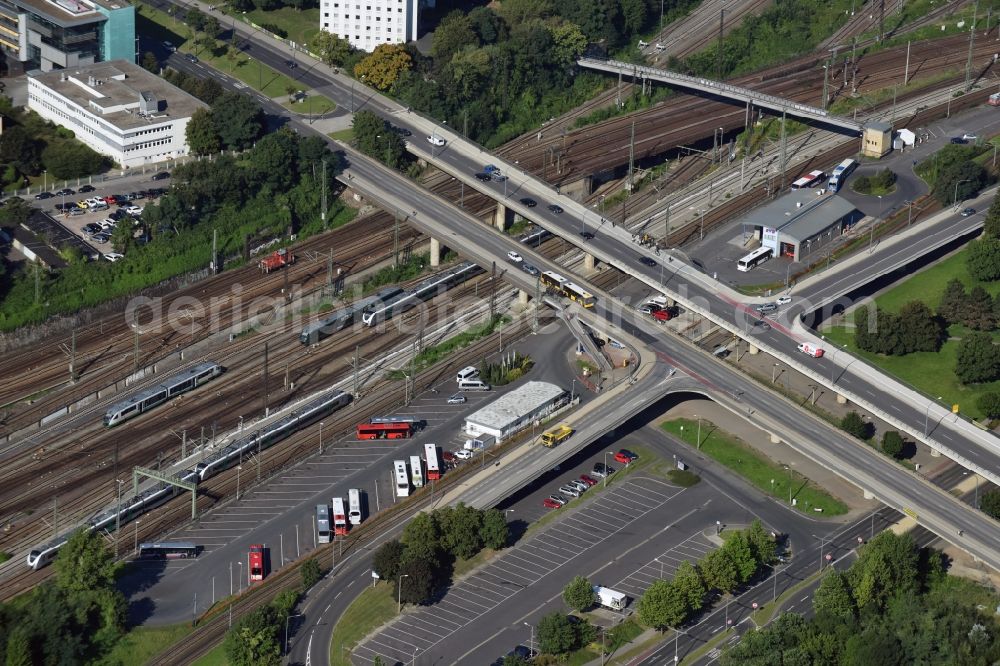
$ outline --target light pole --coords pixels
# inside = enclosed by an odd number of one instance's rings
[[[776,380],[778,373],[778,368],[780,368],[781,367],[779,363],[774,363],[773,365],[772,378],[772,384],[776,382]]]
[[[974,508],[978,508],[978,496],[979,478],[979,474],[974,474],[975,479],[976,483],[975,487],[974,504],[973,503]],[[964,478],[971,472],[966,471],[962,474]]]
[[[120,479],[116,479],[117,485],[116,523],[115,529],[114,548],[115,557],[118,557],[118,537],[120,529],[121,499],[121,489],[125,482]]]
[[[301,617],[303,614],[294,614],[286,617],[285,626],[285,654],[287,655],[289,651],[288,632],[289,620],[296,617]]]
[[[324,424],[324,422],[320,422],[319,425],[319,453],[322,454],[323,452],[323,448],[322,431]]]
[[[873,249],[873,239],[875,224],[873,220],[870,231],[870,236],[869,253],[871,253]],[[884,209],[882,207],[882,195],[878,195],[879,203],[880,213],[884,213]]]
[[[605,452],[604,459],[605,470],[605,475],[602,480],[602,487],[606,489],[606,483],[608,474],[607,459],[608,455],[612,455],[611,452]]]
[[[700,450],[701,436],[700,438],[701,432],[701,424],[702,420],[699,415],[695,415],[698,420],[698,424],[696,442],[696,448]]]
[[[236,500],[240,499],[239,498],[240,484],[240,474],[242,467],[242,465],[238,465],[237,468],[237,479]]]
[[[522,622],[525,626],[529,627],[530,631],[529,646],[529,653],[534,653],[534,637],[533,639],[534,633],[534,626],[526,622]]]
[[[958,186],[962,183],[971,181],[971,179],[964,179],[955,183],[953,197],[953,206],[957,206],[957,194]]]
[[[789,498],[788,502],[789,506],[792,506],[792,469],[790,465],[782,465],[788,471],[789,475],[788,488],[789,486]]]
[[[401,580],[410,576],[406,574],[402,574],[398,577],[397,586],[397,614],[401,613]]]
[[[43,170],[43,191],[47,191],[47,170]]]

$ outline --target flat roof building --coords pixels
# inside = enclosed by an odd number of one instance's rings
[[[811,253],[825,247],[864,216],[849,201],[822,188],[806,189],[794,190],[753,211],[742,220],[743,228],[752,230],[763,246],[772,249],[774,257],[785,256],[796,262],[801,261]]]
[[[353,2],[349,0],[320,0],[320,28],[346,40],[357,49],[372,52],[380,43],[400,44],[417,39],[419,7],[422,0],[358,0]],[[431,1],[426,4],[432,8],[435,2]]]
[[[45,72],[55,69],[76,67],[103,61],[122,59],[134,62],[136,58],[135,7],[124,0],[0,0],[0,48],[8,57],[9,61],[20,62],[25,70],[38,69]]]
[[[28,79],[29,107],[43,117],[74,132],[78,139],[100,153],[112,157],[123,169],[161,161],[187,154],[186,126],[193,113],[207,105],[159,77],[128,61],[117,60],[69,69],[31,75]]]
[[[504,440],[568,403],[570,395],[563,389],[549,382],[531,381],[501,397],[466,417],[465,431],[472,436],[491,435],[499,442]]]

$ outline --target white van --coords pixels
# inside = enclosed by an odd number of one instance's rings
[[[491,386],[488,384],[479,380],[466,380],[458,382],[458,387],[460,391],[487,391],[491,390]]]
[[[468,366],[457,372],[456,381],[460,383],[467,380],[473,380],[479,378],[479,370],[473,366]]]

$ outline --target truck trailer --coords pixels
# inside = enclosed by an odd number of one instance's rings
[[[602,606],[609,608],[616,611],[623,611],[626,607],[628,603],[628,597],[623,593],[607,588],[599,586],[593,586],[596,601]]]

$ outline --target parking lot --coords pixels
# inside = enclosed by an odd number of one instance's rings
[[[572,509],[560,509],[564,514],[471,575],[451,586],[439,602],[404,614],[354,649],[353,662],[359,664],[372,663],[377,655],[386,663],[407,663],[432,649],[440,642],[458,633],[475,621],[521,593],[526,592],[527,602],[534,604],[538,599],[532,587],[543,580],[567,582],[577,572],[574,568],[575,560],[589,558],[591,551],[626,534],[634,534],[636,524],[661,509],[684,490],[659,479],[639,473],[601,491],[599,485],[589,492],[589,500]],[[424,664],[439,660],[435,651],[430,659],[421,660]],[[470,634],[469,639],[479,641],[483,636]]]
[[[678,544],[668,549],[620,580],[607,586],[625,593],[634,599],[638,599],[654,581],[665,578],[671,580],[677,568],[685,561],[695,564],[703,558],[708,552],[717,548],[702,531],[697,531]]]

